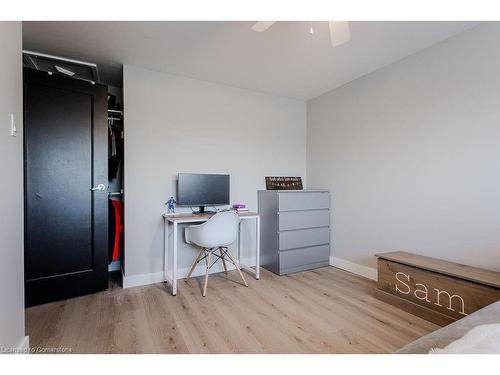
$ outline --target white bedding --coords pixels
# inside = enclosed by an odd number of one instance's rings
[[[429,351],[429,354],[500,354],[500,324],[486,324],[474,327],[461,338],[452,342],[443,348],[434,348]]]

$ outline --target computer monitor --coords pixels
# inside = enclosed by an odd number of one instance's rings
[[[206,206],[228,205],[230,202],[230,175],[210,174],[179,173],[178,178],[177,205],[182,206],[199,206],[199,213],[204,213]]]

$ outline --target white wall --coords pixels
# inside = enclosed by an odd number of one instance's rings
[[[18,348],[26,345],[24,321],[24,291],[23,238],[23,171],[22,96],[22,59],[21,55],[22,30],[20,22],[0,22],[0,79],[0,169],[2,177],[0,196],[0,204],[1,210],[0,221],[0,347],[9,348]],[[18,130],[17,137],[12,137],[10,131],[10,113],[14,114]]]
[[[231,202],[245,202],[253,211],[257,208],[257,190],[265,188],[265,175],[276,175],[305,176],[306,110],[304,102],[151,71],[131,66],[124,66],[125,165],[125,276],[159,273],[163,266],[163,229],[161,215],[164,211],[164,202],[175,193],[175,178],[179,172],[226,173],[231,175]],[[188,267],[196,255],[196,251],[186,246],[179,249],[179,267]],[[253,241],[251,225],[243,231],[244,240]]]
[[[333,197],[332,207],[333,217],[332,235],[334,256],[360,265],[375,267],[374,253],[391,250],[403,250],[500,271],[500,47],[500,23],[488,23],[468,31],[308,102],[307,177],[309,187],[330,189]]]

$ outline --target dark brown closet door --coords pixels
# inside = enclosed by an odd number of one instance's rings
[[[25,179],[25,285],[27,306],[53,301],[98,291],[107,288],[108,232],[108,217],[107,190],[90,190],[100,184],[107,185],[107,87],[27,69],[24,73]]]

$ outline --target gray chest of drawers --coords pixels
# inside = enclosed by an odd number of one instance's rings
[[[277,274],[281,275],[325,266],[329,265],[330,247],[330,195],[328,191],[318,190],[309,190],[291,191],[278,190],[274,191],[258,191],[258,211],[261,216],[261,266]]]

